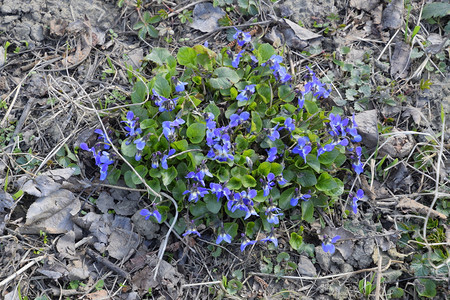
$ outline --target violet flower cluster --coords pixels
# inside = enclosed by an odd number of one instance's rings
[[[210,193],[230,213],[241,211],[244,220],[259,218],[273,226],[271,230],[261,242],[271,242],[277,247],[278,241],[275,235],[275,228],[283,217],[283,211],[271,200],[277,185],[281,188],[288,184],[281,174],[268,172],[266,176],[260,175],[258,188],[232,189],[227,187],[227,182],[216,182],[216,178],[211,170],[215,171],[217,165],[208,166],[208,162],[214,161],[221,165],[231,164],[239,155],[235,151],[234,139],[240,130],[247,130],[248,136],[255,135],[269,146],[264,146],[268,156],[261,155],[263,161],[284,163],[284,154],[288,147],[278,147],[281,141],[284,146],[287,139],[291,144],[289,155],[298,156],[305,164],[317,148],[317,157],[341,147],[350,147],[355,155],[351,157],[353,169],[359,174],[363,172],[361,160],[362,148],[353,144],[361,141],[361,137],[357,132],[355,118],[350,119],[330,112],[327,124],[327,129],[330,139],[321,145],[312,138],[308,137],[301,129],[302,120],[296,115],[279,118],[273,124],[263,123],[265,128],[256,133],[250,133],[252,120],[250,113],[241,108],[231,114],[228,119],[217,116],[210,112],[203,115],[206,126],[205,140],[208,151],[205,158],[200,164],[193,162],[193,166],[185,176],[188,181],[187,189],[182,193],[187,201],[193,205]],[[160,95],[152,88],[152,99],[160,112],[173,117],[162,122],[162,131],[159,138],[166,139],[170,145],[177,140],[180,132],[184,132],[183,125],[190,119],[183,120],[180,114],[175,117],[173,111],[180,107],[178,102],[181,96],[171,98]],[[126,115],[125,125],[126,137],[126,145],[134,144],[136,148],[135,160],[140,161],[148,142],[150,134],[145,135],[139,125],[139,120],[130,110]],[[90,148],[84,143],[79,147],[93,153],[96,163],[100,167],[101,181],[106,178],[109,165],[114,162],[108,152],[111,142],[102,131],[96,130],[102,143]],[[308,68],[309,80],[305,85],[305,89],[298,94],[297,112],[301,112],[307,100],[306,95],[311,93],[316,98],[327,98],[331,91],[316,76],[312,70]],[[293,78],[288,73],[281,56],[275,54],[262,64],[267,72],[271,71],[278,83],[285,84]],[[154,152],[149,155],[152,168],[168,169],[168,160],[177,152],[169,147],[169,149]],[[239,93],[236,98],[238,106],[247,105],[257,98],[258,84],[247,84]],[[244,49],[237,53],[227,52],[233,67],[238,68],[244,55],[249,51],[252,69],[260,64],[257,59],[249,50]],[[291,206],[296,206],[302,201],[307,202],[312,198],[311,190],[307,191],[298,184],[290,201]],[[160,224],[162,217],[155,205],[150,209],[142,209],[139,213],[147,219],[153,216]],[[224,242],[231,243],[233,238],[225,229],[222,223],[218,228],[217,244]],[[322,245],[323,250],[332,254],[335,252],[335,244],[341,237],[336,236],[330,239],[326,237]],[[249,34],[236,29],[235,38],[241,48],[252,41]],[[189,221],[183,236],[192,235],[201,236],[193,221]],[[242,251],[257,242],[242,234],[240,250]],[[188,84],[172,77],[176,93],[184,92]],[[353,212],[357,213],[357,202],[363,198],[364,194],[362,190],[358,190],[352,204]],[[253,164],[252,159],[246,157],[247,164],[251,170]],[[257,199],[257,195],[263,196],[266,200]]]
[[[81,149],[91,152],[95,160],[95,164],[100,168],[100,180],[102,181],[106,179],[109,165],[113,164],[115,162],[112,158],[112,154],[105,150],[110,149],[110,145],[109,141],[103,131],[98,129],[94,132],[100,134],[99,139],[102,139],[106,142],[102,143],[98,143],[89,149],[88,145],[85,143],[81,143],[80,146]]]

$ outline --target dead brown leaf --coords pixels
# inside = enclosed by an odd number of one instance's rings
[[[401,78],[406,78],[408,74],[410,63],[409,54],[410,56],[410,45],[401,41],[397,42],[392,56],[391,63],[391,71],[390,73],[392,78],[396,79]]]
[[[65,233],[73,229],[73,223],[71,219],[72,216],[77,214],[81,207],[79,199],[74,197],[73,193],[67,190],[63,189],[56,191],[47,196],[39,198],[31,205],[27,213],[27,218],[24,229],[29,234],[33,232],[37,234],[42,230],[46,231],[47,233],[54,234]]]
[[[100,290],[93,293],[87,294],[88,299],[93,300],[111,299],[110,298],[108,295],[108,292],[105,290]]]
[[[350,0],[350,6],[357,9],[361,10],[361,9],[366,11],[369,12],[370,12],[379,4],[379,0]]]
[[[382,15],[382,22],[383,28],[396,29],[397,29],[402,25],[403,19],[404,0],[392,0],[386,7],[383,12]]]
[[[403,196],[397,205],[397,208],[403,209],[409,211],[410,211],[424,215],[427,215],[430,208],[412,199]],[[440,218],[446,221],[447,217],[445,215],[433,209],[431,209],[430,216]]]

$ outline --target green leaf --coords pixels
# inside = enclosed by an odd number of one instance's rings
[[[186,190],[186,186],[184,182],[185,181],[177,181],[177,183],[174,187],[171,192],[172,192],[173,198],[178,201],[179,201],[183,200],[184,196],[183,194]]]
[[[434,280],[421,278],[420,280],[419,278],[419,284],[416,284],[415,286],[420,296],[430,298],[434,298],[436,295],[436,283],[433,281]]]
[[[444,17],[450,14],[450,5],[449,3],[439,2],[435,2],[433,3],[429,3],[424,6],[422,13],[422,19],[427,19],[440,17]]]
[[[201,201],[198,201],[195,205],[191,205],[190,204],[189,209],[191,213],[194,217],[199,217],[207,213],[208,211],[208,210],[205,203]]]
[[[270,103],[270,100],[271,102],[273,96],[272,91],[272,90],[268,84],[262,83],[264,84],[259,84],[256,86],[256,90],[257,94],[261,96],[262,100],[266,103]]]
[[[141,80],[137,81],[133,87],[133,90],[131,96],[132,103],[139,103],[143,102],[146,98],[147,94],[147,87]]]
[[[230,189],[233,190],[237,190],[241,188],[242,184],[240,179],[236,177],[232,177],[229,181],[226,186]]]
[[[336,188],[332,189],[328,191],[325,191],[326,194],[330,196],[339,196],[343,194],[344,190],[344,185],[342,181],[338,178],[333,178],[336,184]]]
[[[144,165],[140,165],[135,168],[135,169],[140,176],[145,179],[146,174],[147,176],[148,171],[147,167],[143,166]],[[133,172],[131,178],[133,182],[133,183],[137,185],[142,183],[141,179]]]
[[[420,26],[415,26],[413,31],[411,35],[411,40],[415,37],[421,28]]]
[[[157,47],[158,48],[153,48],[152,52],[145,57],[146,60],[149,60],[159,65],[162,65],[168,61],[166,60],[170,57],[172,57],[171,53],[165,48],[161,48]]]
[[[310,223],[314,222],[314,216],[313,218],[314,208],[314,203],[311,201],[303,201],[301,202],[302,212],[302,219]]]
[[[217,214],[220,210],[222,206],[222,204],[219,200],[218,202],[217,199],[216,195],[212,194],[208,194],[204,196],[204,201],[206,204],[206,206],[209,211],[214,214]]]
[[[290,207],[290,201],[293,197],[295,192],[295,188],[293,187],[283,191],[280,196],[279,203],[279,207],[284,210]]]
[[[253,132],[260,133],[260,132],[262,129],[262,121],[260,116],[258,112],[252,111],[251,114],[252,115],[251,130]]]
[[[264,162],[260,164],[258,168],[258,171],[260,175],[266,176],[270,173],[271,169],[271,163],[269,162]]]
[[[322,173],[319,177],[316,186],[317,189],[321,191],[329,191],[338,187],[337,183],[336,182],[332,176],[327,173]]]
[[[252,235],[255,234],[255,229],[258,229],[255,227],[257,227],[255,223],[251,221],[252,222],[247,222],[246,227],[246,228],[245,232],[248,237],[254,236]]]
[[[162,170],[161,172],[163,185],[167,186],[175,179],[177,175],[177,171],[175,167],[173,166],[172,166],[166,170]]]
[[[157,124],[156,120],[152,119],[146,119],[144,120],[140,123],[140,127],[141,129],[145,129],[155,127],[159,125]]]
[[[313,186],[317,183],[317,179],[313,171],[309,170],[302,170],[298,172],[297,183],[298,183],[303,187],[308,187]]]
[[[159,193],[161,190],[160,182],[157,178],[153,179],[147,182],[149,186],[153,189],[154,192]],[[154,196],[153,194],[150,195]]]
[[[146,27],[147,31],[150,36],[154,38],[158,38],[159,36],[159,31],[157,30],[156,29],[153,25],[148,24]]]
[[[241,178],[242,184],[245,188],[251,187],[255,187],[257,183],[255,179],[255,178],[250,175],[245,175]]]
[[[239,75],[233,69],[225,67],[221,67],[216,69],[213,73],[214,77],[210,79],[210,83],[213,88],[219,90],[223,90],[231,88],[233,84],[237,83],[240,79]]]
[[[352,89],[347,89],[346,92],[346,98],[351,101],[354,101],[355,100],[355,96],[359,95],[358,94],[358,92],[356,90]]]
[[[230,174],[229,169],[224,167],[220,167],[218,171],[217,176],[222,183],[230,179]]]
[[[225,232],[229,234],[233,238],[237,235],[238,225],[238,224],[234,222],[224,223],[224,228]]]
[[[159,22],[161,19],[160,15],[156,15],[152,16],[151,15],[148,10],[143,13],[143,19],[145,23],[152,24]]]
[[[204,138],[206,133],[206,125],[202,123],[192,123],[188,128],[186,132],[186,134],[192,143],[197,144],[201,142]]]
[[[333,151],[323,153],[323,154],[319,156],[318,161],[322,164],[328,165],[334,162],[334,161],[339,154],[340,153],[338,149],[333,149]]]
[[[278,97],[282,100],[286,102],[290,102],[295,98],[295,94],[291,87],[288,85],[281,85],[278,89]]]
[[[393,286],[388,289],[387,292],[388,299],[396,299],[403,298],[404,294],[404,290],[401,288]]]
[[[114,185],[116,185],[120,177],[121,173],[122,172],[118,169],[113,169],[115,170],[110,171],[107,177],[109,184]]]
[[[258,47],[259,61],[262,63],[266,62],[269,59],[275,54],[275,49],[269,44],[266,43],[262,44]]]
[[[248,147],[248,139],[244,138],[241,134],[237,136],[235,140],[236,144],[236,150],[239,152],[246,150]]]
[[[303,243],[303,237],[299,235],[295,232],[291,232],[289,243],[292,248],[298,251]]]
[[[160,178],[161,176],[161,169],[157,168],[156,169],[152,168],[149,171],[149,176],[153,178]]]
[[[305,101],[304,105],[308,113],[312,115],[313,114],[317,113],[319,111],[318,107],[316,103],[312,101],[305,100]]]
[[[135,144],[131,143],[127,145],[126,142],[126,140],[123,140],[121,144],[121,151],[124,156],[129,157],[134,157],[137,151]]]
[[[290,257],[290,255],[289,254],[285,252],[282,252],[277,255],[276,260],[279,264],[280,263],[284,261],[289,261]]]
[[[180,48],[177,54],[177,60],[180,65],[196,67],[196,59],[197,55],[194,49],[184,46]]]
[[[133,181],[132,178],[133,172],[130,170],[129,170],[125,172],[124,177],[125,182],[128,187],[132,188],[136,188],[136,186]]]
[[[163,96],[164,97],[169,98],[171,93],[171,88],[167,80],[161,75],[155,77],[155,81],[154,82],[153,87],[159,95]]]
[[[207,107],[206,107],[204,111],[206,112],[210,112],[214,114],[215,118],[217,118],[220,114],[220,110],[218,106],[213,102],[210,102]]]
[[[281,175],[284,168],[281,164],[277,163],[271,163],[271,173],[272,173],[276,176]]]
[[[172,147],[178,152],[182,152],[187,150],[189,146],[188,142],[184,139],[182,140],[176,141],[172,143]]]
[[[306,157],[307,165],[309,165],[312,169],[318,173],[320,172],[320,164],[317,157],[315,155],[309,154]]]

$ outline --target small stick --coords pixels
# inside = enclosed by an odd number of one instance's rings
[[[96,261],[102,264],[106,267],[120,276],[124,278],[129,279],[130,277],[129,273],[125,271],[118,267],[107,259],[98,254],[94,251],[89,248],[86,248],[86,253],[92,258]]]
[[[378,266],[377,271],[376,286],[375,295],[375,299],[378,300],[380,299],[380,289],[382,273],[382,262],[383,258],[381,254],[380,253],[380,249],[378,249]]]
[[[329,275],[323,276],[314,277],[308,276],[278,276],[274,274],[259,273],[255,272],[250,272],[249,275],[258,276],[265,276],[270,277],[287,279],[300,280],[315,280],[328,279],[347,276],[349,275],[360,274],[358,273],[377,271],[379,267],[373,267],[375,268],[370,268],[358,270],[355,271]],[[386,271],[390,266],[393,262],[399,263],[403,263],[404,262],[389,259],[389,260],[388,264],[380,271],[382,272]]]
[[[27,270],[39,261],[45,258],[45,256],[38,256],[40,257],[33,258],[32,261],[31,261],[23,267],[14,273],[7,277],[7,278],[0,282],[0,287],[1,287],[7,284],[11,281],[16,277]]]
[[[219,284],[222,282],[220,281],[213,281],[209,282],[203,282],[199,283],[187,284],[181,285],[181,289],[189,287],[200,286],[214,284]]]
[[[37,63],[30,72],[28,72],[15,88],[16,93],[15,94],[11,104],[10,105],[5,115],[0,123],[0,128],[4,128],[8,117],[17,99],[21,88],[23,83],[27,79],[29,75],[33,73],[33,72],[38,65]],[[14,94],[14,91],[12,91],[8,96],[7,98],[12,95],[13,92]]]

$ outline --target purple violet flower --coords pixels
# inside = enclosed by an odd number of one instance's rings
[[[158,94],[155,89],[152,89],[153,94],[155,99],[155,103],[159,108],[159,112],[170,111],[174,110],[177,104],[178,97],[173,99],[166,98]]]
[[[267,222],[273,224],[279,224],[279,221],[278,216],[282,216],[283,214],[284,213],[280,213],[281,209],[276,207],[275,205],[271,205],[266,209],[265,214],[267,218]]]
[[[148,220],[152,215],[156,219],[158,223],[161,223],[162,218],[160,213],[155,209],[152,211],[151,211],[147,209],[143,209],[140,211],[140,215],[145,216],[145,220]]]
[[[231,127],[235,127],[241,124],[250,118],[250,113],[245,111],[239,114],[232,114],[230,117],[230,121],[229,126]]]
[[[357,192],[356,196],[353,197],[352,207],[354,214],[357,214],[357,207],[358,209],[357,202],[360,200],[364,197],[364,191],[361,189],[360,188]]]
[[[273,128],[268,128],[266,129],[267,133],[267,137],[272,141],[276,141],[275,140],[280,138],[280,135],[277,129],[279,125],[278,124]]]
[[[173,77],[172,78],[172,79],[175,83],[176,87],[175,85],[175,91],[179,93],[183,91],[185,91],[185,86],[189,84],[187,82],[183,82],[178,79],[179,78]]]
[[[302,194],[299,188],[297,188],[296,187],[294,196],[290,201],[291,206],[295,206],[297,205],[299,200],[308,201],[309,201],[309,198],[311,198],[310,190],[307,194]]]
[[[241,236],[243,237],[241,238],[242,242],[240,246],[241,253],[242,252],[244,252],[245,248],[250,245],[252,245],[256,243],[256,240],[252,241],[247,237],[246,236],[246,235],[242,233]]]
[[[324,236],[325,241],[322,244],[322,248],[324,252],[329,252],[330,254],[334,254],[335,250],[335,246],[334,243],[336,243],[341,237],[338,235],[337,235],[330,240],[329,237]]]
[[[185,123],[185,121],[184,120],[180,118],[177,118],[173,121],[165,121],[162,123],[163,133],[166,138],[169,142],[171,142],[175,141],[176,137],[176,131],[175,131],[180,125]]]
[[[163,169],[168,169],[168,167],[167,160],[169,156],[173,155],[176,151],[175,149],[171,149],[167,152],[169,153],[164,155],[163,156],[161,160],[161,165]]]
[[[291,132],[295,130],[295,123],[293,119],[289,117],[285,119],[284,123],[284,127],[282,127],[279,129],[285,128],[289,131]]]
[[[354,157],[350,157],[357,163],[352,163],[352,166],[354,170],[358,175],[362,173],[363,171],[363,164],[361,161],[361,156],[362,148],[359,146],[358,146],[354,148],[354,150],[357,156],[356,158]]]
[[[209,193],[207,188],[202,187],[198,187],[198,183],[194,183],[189,190],[184,191],[183,194],[184,195],[190,193],[188,200],[190,202],[194,201],[195,204],[201,197],[203,197]]]
[[[273,181],[275,179],[275,175],[273,173],[269,173],[267,176],[267,178],[262,178],[260,179],[262,188],[263,190],[263,196],[266,197],[269,195],[271,190],[275,184]]]
[[[240,47],[243,47],[245,44],[250,42],[251,40],[251,35],[248,33],[242,31],[236,28],[233,28],[237,31],[236,32],[233,36],[233,37],[237,42]]]
[[[141,128],[137,128],[136,129],[138,117],[135,118],[134,114],[132,111],[128,111],[126,117],[126,121],[120,121],[128,125],[123,128],[127,131],[126,136],[129,137],[126,141],[126,145],[128,145],[131,143],[131,139],[139,134],[143,133],[142,132]]]
[[[256,84],[249,84],[251,85],[247,85],[243,90],[239,90],[240,94],[236,97],[236,100],[241,101],[248,101],[250,98],[255,92],[255,88]]]
[[[112,143],[108,138],[106,134],[104,133],[102,129],[96,129],[94,132],[98,134],[100,134],[99,135],[98,139],[103,140],[104,144],[104,149],[106,150],[110,149],[110,146]]]
[[[240,59],[241,59],[243,54],[245,51],[246,50],[241,50],[234,58],[232,61],[232,65],[234,68],[238,68],[239,67]]]
[[[216,242],[216,244],[220,244],[222,241],[226,241],[227,243],[231,243],[232,239],[231,235],[225,232],[224,228],[221,228],[221,231],[218,236]]]
[[[276,246],[274,247],[278,247],[278,241],[276,237],[274,235],[274,228],[272,228],[272,230],[269,235],[265,238],[261,239],[261,241],[267,243],[267,242],[271,242]]]
[[[275,147],[273,147],[267,150],[266,148],[266,150],[268,153],[268,159],[267,157],[266,161],[271,162],[273,162],[277,157],[277,148]]]
[[[191,234],[195,234],[199,237],[201,237],[200,233],[198,232],[196,228],[193,220],[188,224],[187,229],[185,233],[184,232],[182,236],[190,235]]]
[[[297,146],[291,151],[294,153],[299,154],[304,160],[306,164],[306,157],[311,151],[311,144],[310,146],[308,137],[299,137],[297,141]]]

